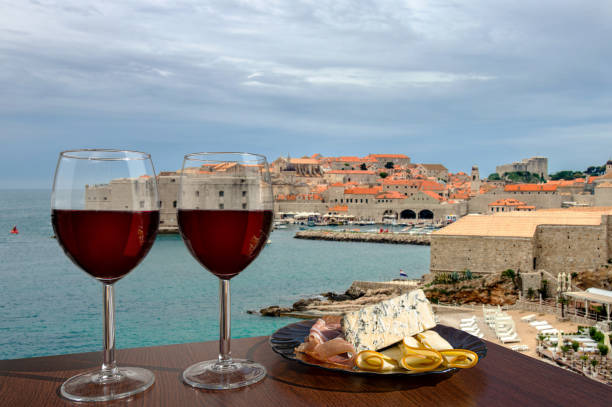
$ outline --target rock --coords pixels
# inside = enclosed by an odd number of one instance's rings
[[[298,311],[304,310],[305,309],[311,304],[316,302],[320,302],[318,299],[314,298],[309,298],[307,299],[301,299],[296,302],[292,305],[293,310]]]
[[[283,313],[293,311],[289,308],[283,307],[276,306],[278,305],[274,305],[262,309],[259,311],[262,316],[279,316],[282,311]]]
[[[331,301],[342,301],[350,300],[354,299],[350,296],[346,294],[339,294],[332,292],[328,292],[321,295]]]

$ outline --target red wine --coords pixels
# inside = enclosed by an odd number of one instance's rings
[[[123,277],[141,262],[151,247],[156,237],[159,221],[159,211],[141,211],[137,212],[92,210],[53,210],[52,217],[52,223],[57,239],[67,255],[75,264],[94,277],[108,283],[116,281]]]
[[[242,271],[256,258],[267,241],[270,231],[274,212],[270,210],[253,211],[227,210],[184,210],[178,210],[178,222],[183,239],[188,249],[201,265],[220,278],[225,279],[230,279]]]

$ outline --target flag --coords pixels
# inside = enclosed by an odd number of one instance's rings
[[[406,273],[402,270],[400,268],[400,272],[399,273],[401,277],[408,277]]]

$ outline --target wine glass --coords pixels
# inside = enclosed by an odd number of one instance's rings
[[[158,194],[155,173],[149,154],[140,152],[103,149],[66,150],[60,154],[55,174],[52,197],[52,223],[57,240],[69,258],[80,268],[103,284],[104,322],[104,356],[101,368],[74,376],[61,385],[61,395],[73,401],[102,401],[119,399],[144,391],[154,383],[154,374],[148,370],[135,367],[117,367],[115,359],[115,335],[113,285],[139,264],[154,243],[159,224]]]
[[[181,235],[189,251],[202,266],[219,278],[220,334],[218,359],[196,363],[183,371],[183,380],[193,387],[209,389],[232,389],[250,385],[263,379],[267,373],[265,367],[252,361],[232,358],[230,350],[230,279],[245,269],[258,255],[268,240],[273,218],[273,198],[267,162],[265,156],[249,153],[194,153],[185,156],[180,178],[178,209],[178,222]]]

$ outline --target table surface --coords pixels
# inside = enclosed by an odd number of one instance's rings
[[[475,368],[459,371],[453,375],[421,377],[367,377],[331,372],[286,360],[272,351],[265,336],[232,340],[233,355],[258,361],[267,367],[268,375],[264,381],[246,388],[227,391],[197,390],[183,384],[180,379],[181,371],[194,362],[216,358],[217,342],[207,342],[121,350],[117,352],[118,364],[124,366],[139,366],[152,370],[157,378],[155,384],[146,392],[127,399],[104,403],[90,403],[97,406],[273,406],[408,406],[412,405],[429,406],[575,406],[585,404],[589,406],[611,406],[612,387],[594,381],[488,342],[488,355]],[[101,352],[0,361],[0,406],[48,406],[85,405],[67,401],[58,395],[60,384],[74,374],[97,367],[101,361]]]

